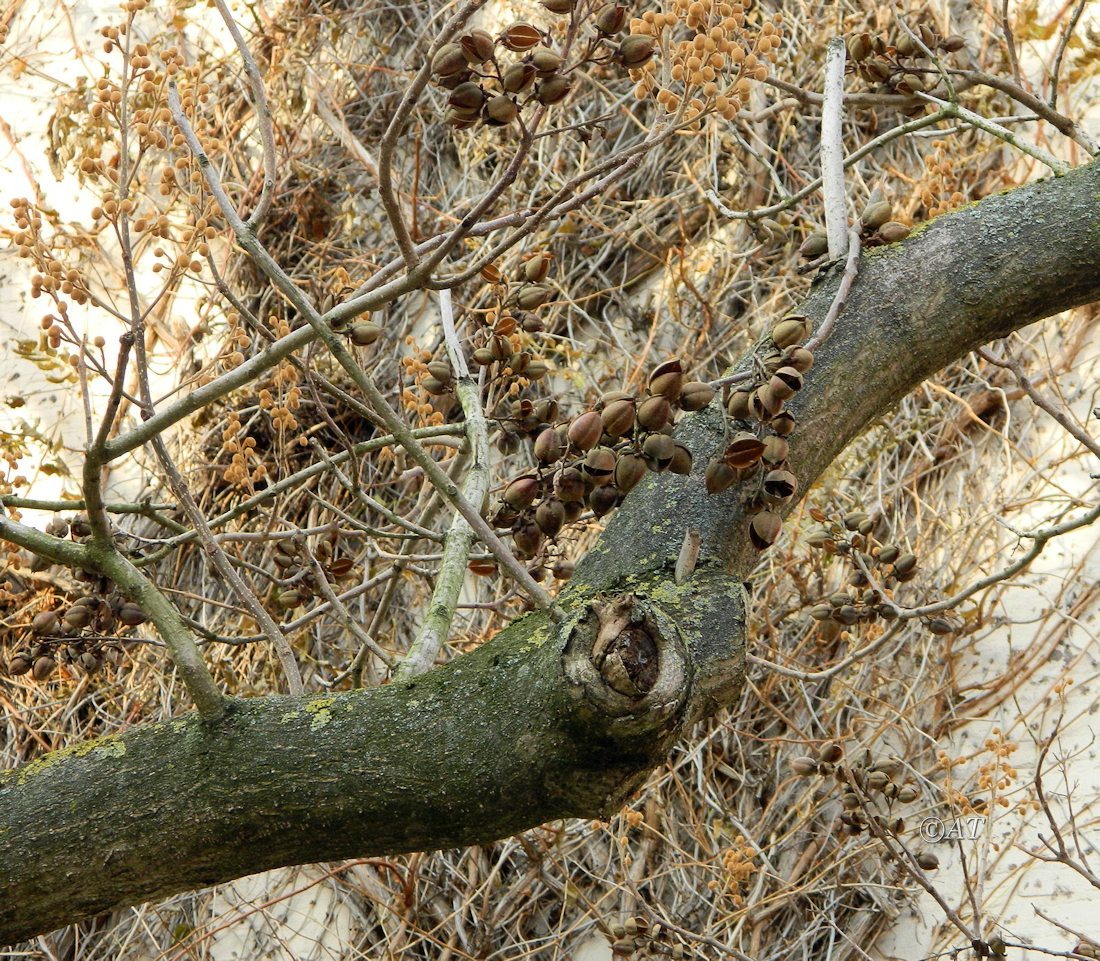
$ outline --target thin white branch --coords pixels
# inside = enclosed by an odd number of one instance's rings
[[[821,126],[821,146],[820,150],[825,219],[829,260],[838,260],[846,254],[848,241],[848,224],[844,177],[844,160],[842,134],[844,88],[844,71],[846,56],[845,41],[838,36],[828,41]]]

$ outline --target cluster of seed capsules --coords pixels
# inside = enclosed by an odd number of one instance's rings
[[[302,543],[284,538],[276,541],[270,558],[274,566],[272,596],[276,606],[286,611],[305,605],[314,600],[320,590],[316,573]],[[353,557],[338,554],[340,531],[332,530],[319,537],[309,551],[323,569],[327,578],[338,580],[349,576],[356,567]]]
[[[562,102],[572,90],[571,69],[562,55],[551,49],[549,34],[528,22],[515,22],[495,37],[478,28],[443,46],[432,59],[432,71],[437,83],[449,92],[444,121],[458,129],[480,124],[502,128],[515,122],[524,108],[531,104],[548,106]],[[612,39],[629,25],[626,7],[608,4],[591,19],[595,35],[585,49],[581,63],[614,63],[627,70],[640,68],[653,57],[656,43],[653,37],[630,35],[620,41]],[[573,15],[574,0],[543,0],[543,6],[552,13]]]
[[[715,494],[759,476],[759,486],[744,502],[749,517],[749,538],[756,550],[763,550],[776,541],[781,531],[782,520],[778,510],[798,492],[797,477],[785,467],[790,450],[787,438],[795,430],[796,420],[784,405],[803,387],[803,376],[813,365],[813,354],[800,344],[809,336],[809,320],[794,314],[777,323],[771,331],[770,340],[754,357],[753,377],[749,384],[731,392],[727,401],[727,412],[735,421],[767,428],[771,432],[761,437],[753,430],[743,428],[733,433],[726,448],[707,465],[705,483],[708,493]]]
[[[674,936],[660,923],[651,923],[644,916],[635,916],[608,925],[608,933],[612,936],[611,952],[614,957],[628,957],[640,952],[649,952],[651,956],[663,956],[676,961],[690,961],[697,956],[682,943],[673,940]]]
[[[893,206],[890,201],[883,199],[878,194],[873,194],[860,216],[859,224],[862,246],[868,248],[896,243],[906,239],[911,232],[911,228],[902,222],[893,219]],[[825,256],[828,251],[828,240],[826,232],[818,230],[812,233],[803,241],[798,250],[799,255],[808,260],[814,261]]]
[[[619,390],[604,394],[595,408],[555,426],[539,417],[556,413],[554,401],[516,401],[516,428],[531,438],[538,468],[511,480],[506,486],[491,521],[498,529],[511,531],[517,553],[523,560],[536,557],[546,538],[555,538],[567,524],[579,519],[587,507],[597,518],[608,514],[650,472],[691,473],[692,454],[672,437],[677,411],[697,411],[707,406],[715,396],[714,387],[699,381],[687,382],[679,359],[669,359],[654,369],[641,396]]]
[[[903,95],[916,95],[936,85],[940,76],[939,70],[930,59],[953,54],[965,49],[966,39],[959,35],[941,35],[934,26],[925,23],[908,30],[899,26],[894,38],[865,32],[854,35],[847,40],[848,71],[859,76],[869,83]],[[908,114],[921,113],[927,106],[926,101],[916,100],[913,106],[902,111]]]
[[[862,759],[845,765],[844,749],[837,741],[827,741],[812,755],[795,757],[790,763],[791,772],[801,777],[832,777],[839,790],[839,800],[842,810],[838,820],[844,833],[854,837],[870,830],[870,822],[873,818],[880,832],[900,839],[906,829],[905,820],[898,812],[898,807],[918,801],[921,791],[913,784],[897,780],[903,769],[901,760],[892,756],[875,761],[869,752],[864,752]],[[939,858],[931,851],[921,851],[914,856],[917,863],[923,870],[936,870],[939,866]]]
[[[838,557],[850,567],[846,587],[829,595],[810,608],[810,616],[819,623],[819,631],[823,640],[834,640],[844,628],[878,620],[895,620],[898,616],[898,608],[884,592],[892,591],[898,584],[912,580],[917,574],[918,561],[915,554],[888,543],[880,543],[874,536],[874,522],[864,510],[849,511],[839,519],[831,519],[816,507],[809,514],[821,525],[807,532],[806,542],[810,547]],[[922,623],[932,634],[945,635],[958,632],[963,627],[958,618],[938,614],[922,618]]]

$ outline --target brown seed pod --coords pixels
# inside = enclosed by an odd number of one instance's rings
[[[85,605],[78,604],[71,607],[62,618],[63,626],[69,630],[79,630],[89,626],[94,618],[94,613],[91,608]]]
[[[583,451],[588,451],[599,443],[604,430],[601,414],[595,411],[588,411],[574,419],[568,429],[568,438],[571,444]]]
[[[51,655],[45,654],[34,659],[32,669],[32,676],[35,681],[45,681],[53,672],[57,666],[57,661]]]
[[[679,406],[686,411],[698,411],[709,405],[715,396],[715,390],[709,384],[699,381],[686,383],[680,391]]]
[[[818,772],[818,763],[814,758],[806,756],[801,756],[793,759],[790,763],[791,770],[798,776],[812,776]]]
[[[479,347],[473,353],[473,360],[480,366],[489,366],[494,362],[495,358],[492,351],[487,347]]]
[[[795,418],[788,411],[782,411],[772,418],[769,425],[774,433],[782,437],[786,437],[792,434],[797,426]]]
[[[910,553],[906,553],[897,558],[894,564],[894,572],[899,576],[907,576],[915,572],[917,561],[915,554]]]
[[[548,287],[537,284],[523,286],[516,294],[516,303],[522,310],[533,310],[549,302],[552,297],[552,292]]]
[[[626,391],[619,390],[605,392],[601,397],[598,406],[602,409],[619,400],[635,400],[634,395]]]
[[[633,35],[625,38],[620,44],[613,56],[614,61],[629,69],[636,69],[642,66],[653,57],[656,47],[656,40],[650,36]]]
[[[448,98],[448,104],[457,110],[466,111],[471,111],[475,114],[480,109],[486,98],[485,92],[479,84],[472,81],[466,81],[455,87]]]
[[[350,329],[350,340],[357,346],[369,346],[378,340],[381,335],[381,328],[376,324],[369,321],[354,324]]]
[[[675,446],[676,449],[668,469],[672,473],[686,476],[691,473],[693,462],[693,458],[691,453],[684,445],[677,443]]]
[[[754,391],[750,400],[750,409],[754,417],[761,422],[765,423],[782,410],[784,405],[783,400],[775,395],[772,391],[769,384],[765,384]]]
[[[571,12],[575,4],[576,0],[540,0],[543,7],[551,13],[562,14],[566,14]]]
[[[554,428],[548,427],[539,433],[535,441],[534,448],[535,455],[540,462],[548,464],[556,463],[564,455],[565,447]]]
[[[546,47],[540,47],[530,53],[528,58],[530,66],[534,68],[540,77],[548,77],[561,67],[564,61],[560,55]]]
[[[586,492],[586,487],[583,476],[580,471],[575,468],[568,468],[560,473],[555,482],[555,492],[558,498],[566,505],[583,500]]]
[[[586,474],[593,482],[599,485],[610,482],[615,470],[617,459],[615,452],[611,448],[602,446],[591,449],[586,455],[581,467],[582,473]]]
[[[864,226],[873,230],[877,229],[890,220],[892,213],[892,204],[884,199],[867,204],[861,216],[861,220]]]
[[[939,47],[949,53],[957,52],[966,47],[966,41],[964,37],[956,34],[948,36],[939,42]]]
[[[650,393],[654,395],[661,395],[672,401],[676,400],[680,395],[683,385],[683,376],[682,365],[678,359],[673,358],[658,365],[652,372],[649,378],[648,385]]]
[[[535,358],[528,363],[523,375],[532,381],[537,381],[543,378],[548,373],[549,368],[545,361]]]
[[[462,48],[458,43],[448,43],[441,48],[432,59],[432,70],[435,75],[441,77],[450,77],[464,72],[467,68],[468,64]]]
[[[587,500],[589,507],[597,517],[602,517],[611,511],[618,503],[619,492],[612,484],[595,487],[589,494]]]
[[[454,377],[450,365],[444,361],[433,361],[427,364],[429,373],[437,380],[444,384],[450,383]]]
[[[518,52],[529,50],[542,42],[543,38],[542,33],[530,23],[520,22],[510,25],[500,36],[500,41],[507,49]]]
[[[567,97],[571,89],[571,83],[566,77],[559,75],[552,75],[541,81],[537,86],[535,97],[542,105],[551,105],[559,103]]]
[[[634,426],[636,411],[636,406],[633,398],[615,400],[603,407],[601,415],[604,431],[613,439],[630,433]]]
[[[561,501],[552,498],[542,502],[536,510],[535,520],[542,532],[549,537],[554,537],[560,532],[565,520],[565,508]]]
[[[504,93],[489,99],[484,108],[487,122],[494,126],[504,126],[513,122],[518,116],[519,108],[513,99]],[[526,306],[521,303],[521,307]]]
[[[57,613],[53,611],[43,611],[38,614],[32,619],[31,626],[32,632],[37,635],[51,635],[59,633],[61,629],[61,622]]]
[[[745,469],[755,466],[763,455],[765,444],[753,433],[746,431],[740,431],[733,435],[730,443],[723,454],[723,460],[730,467],[736,469]]]
[[[648,436],[643,445],[642,455],[650,469],[660,472],[669,468],[676,453],[676,442],[666,434],[653,433]]]
[[[783,463],[787,458],[789,454],[789,444],[785,439],[775,436],[767,436],[763,441],[765,446],[762,456],[762,460],[767,464],[773,466]]]
[[[467,567],[473,573],[480,576],[490,576],[496,573],[497,569],[497,564],[491,559],[475,559],[469,561]]]
[[[820,746],[817,753],[819,761],[825,763],[836,764],[843,756],[843,750],[837,742],[833,741],[827,741]]]
[[[623,454],[618,460],[615,467],[614,480],[615,486],[624,494],[633,489],[644,478],[647,468],[645,459],[632,454]]]
[[[615,5],[616,6],[605,7],[595,19],[595,26],[600,33],[607,35],[618,33],[626,25],[627,17],[627,10],[625,6]]]
[[[483,30],[474,30],[460,38],[459,44],[466,60],[472,66],[479,65],[489,60],[493,55],[495,43],[491,36]]]
[[[807,259],[813,259],[825,255],[828,251],[828,239],[826,234],[822,232],[816,232],[809,235],[800,246],[798,250],[799,255]]]
[[[709,462],[705,472],[705,486],[708,494],[717,494],[727,489],[737,481],[740,475],[738,471],[719,459],[714,459]]]
[[[541,487],[539,479],[533,475],[526,475],[510,482],[502,496],[504,503],[515,510],[522,511],[531,505],[539,495]]]
[[[775,504],[781,503],[792,497],[798,489],[798,484],[795,475],[785,470],[771,470],[764,478],[762,485],[763,493],[770,503]]]
[[[882,547],[878,554],[877,559],[881,564],[885,564],[892,563],[898,559],[900,555],[899,549],[893,545],[887,545]]]
[[[922,852],[916,855],[917,864],[924,870],[928,871],[938,869],[940,865],[938,857],[933,852]]]
[[[538,552],[543,540],[543,535],[537,524],[533,522],[522,525],[513,535],[513,540],[519,554],[524,558],[531,558]]]
[[[501,84],[505,92],[509,94],[517,94],[525,90],[529,85],[533,83],[537,75],[537,71],[533,65],[524,63],[517,63],[508,67],[502,75]]]
[[[814,356],[811,351],[803,347],[790,348],[784,353],[783,357],[784,365],[792,368],[800,373],[805,373],[812,368],[814,361]]]
[[[778,538],[782,529],[782,521],[779,515],[767,510],[754,514],[749,525],[749,533],[750,541],[757,550],[763,550],[775,542]]]
[[[32,669],[33,661],[29,653],[25,651],[18,651],[9,660],[7,666],[7,672],[9,676],[21,676],[26,674]]]
[[[771,339],[778,348],[783,349],[797,345],[807,336],[807,328],[804,318],[798,317],[789,317],[782,320],[773,327],[771,333]]]
[[[144,612],[140,606],[132,602],[126,602],[119,608],[118,615],[118,620],[123,624],[130,627],[137,626],[146,623],[149,619],[148,615]]]
[[[872,53],[873,47],[871,36],[865,32],[853,36],[848,39],[847,45],[849,57],[854,61],[858,62],[863,60]]]
[[[659,431],[668,423],[672,415],[671,405],[666,397],[658,394],[646,398],[639,406],[637,410],[637,421],[644,429],[652,431]]]
[[[881,226],[878,231],[880,237],[888,243],[895,243],[905,239],[911,233],[910,228],[896,221],[888,221]]]
[[[773,375],[768,385],[772,395],[781,400],[785,400],[801,389],[803,385],[803,379],[799,371],[792,367],[780,367]]]
[[[750,402],[751,396],[751,392],[744,390],[731,391],[727,405],[727,411],[732,418],[740,420],[748,420],[751,416]]]
[[[527,281],[534,283],[541,283],[548,274],[552,258],[550,254],[542,251],[524,262],[523,267],[524,276]]]
[[[435,378],[429,375],[424,377],[421,381],[421,385],[425,391],[434,396],[439,396],[447,392],[448,387]]]

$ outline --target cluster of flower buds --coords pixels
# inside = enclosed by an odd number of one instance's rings
[[[851,510],[839,518],[831,518],[816,507],[809,513],[819,525],[806,534],[806,543],[812,548],[837,557],[849,567],[846,588],[832,593],[811,607],[810,616],[817,622],[823,640],[832,641],[846,628],[879,620],[894,620],[899,615],[891,596],[897,585],[911,580],[916,576],[918,563],[916,555],[897,546],[875,539],[874,522],[864,510]],[[958,618],[940,614],[924,618],[922,622],[931,633],[941,635],[956,633],[963,628]]]
[[[919,788],[909,780],[902,778],[904,766],[899,758],[891,756],[875,760],[869,751],[863,751],[861,758],[849,761],[841,744],[836,741],[827,741],[819,747],[815,754],[796,757],[790,761],[790,769],[796,776],[832,778],[841,810],[839,821],[843,833],[855,837],[869,831],[872,819],[881,833],[890,835],[900,840],[908,828],[898,809],[918,800],[921,796]],[[924,851],[915,855],[915,860],[923,870],[930,871],[940,867],[935,853]]]
[[[691,473],[692,453],[672,437],[678,411],[699,411],[712,401],[716,391],[707,383],[686,381],[680,360],[670,359],[653,370],[645,392],[612,391],[603,395],[596,406],[568,420],[555,423],[559,409],[554,401],[519,400],[513,403],[513,425],[531,440],[538,468],[514,478],[506,485],[491,520],[498,529],[511,531],[517,553],[524,559],[536,558],[547,539],[554,540],[567,525],[578,520],[587,508],[596,518],[606,516],[650,472]]]
[[[749,516],[749,538],[756,550],[764,550],[778,538],[783,525],[779,511],[798,491],[796,476],[785,467],[790,448],[786,438],[795,430],[796,421],[784,404],[803,387],[803,376],[813,365],[813,354],[801,344],[809,334],[809,323],[806,317],[792,315],[776,324],[765,347],[757,353],[753,382],[730,393],[726,410],[731,418],[770,431],[762,436],[754,429],[742,429],[735,432],[725,450],[708,464],[704,480],[708,493],[717,494],[737,484],[759,477],[758,487],[746,501],[745,508]]]
[[[939,74],[930,58],[953,54],[965,48],[966,40],[958,35],[942,36],[932,24],[923,23],[911,28],[896,24],[893,35],[874,35],[865,32],[851,36],[847,41],[848,70],[871,84],[904,95],[919,94],[933,86]],[[925,107],[924,102],[918,102],[906,113],[920,113]]]

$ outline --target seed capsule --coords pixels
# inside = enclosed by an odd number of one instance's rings
[[[652,470],[661,471],[668,469],[676,453],[676,442],[666,434],[650,434],[643,445],[643,456]]]
[[[583,501],[586,490],[584,479],[580,471],[575,468],[567,468],[558,477],[555,483],[555,493],[560,500],[568,506],[571,503]]]
[[[565,508],[561,501],[554,499],[548,499],[540,504],[535,513],[535,520],[539,527],[546,536],[553,537],[557,535],[563,526],[565,518]]]
[[[735,469],[744,469],[754,466],[761,458],[765,449],[765,444],[751,432],[741,431],[734,435],[723,455],[723,459],[728,466]]]
[[[604,431],[603,423],[600,413],[593,411],[589,411],[575,418],[569,427],[567,437],[574,446],[583,451],[589,450],[598,444]]]
[[[147,622],[149,618],[138,604],[131,602],[126,602],[120,608],[118,614],[119,621],[123,624],[131,627],[138,626]]]
[[[520,289],[516,296],[516,303],[522,310],[533,310],[547,303],[552,297],[552,291],[543,285],[531,284]]]
[[[611,437],[616,438],[630,433],[634,426],[636,406],[632,398],[614,400],[605,406],[601,414],[604,431]]]
[[[778,515],[770,511],[762,511],[753,516],[749,526],[750,541],[757,550],[763,550],[775,542],[781,533],[782,521]]]
[[[672,473],[685,476],[691,473],[693,462],[693,458],[691,453],[684,445],[677,443],[675,446],[675,451],[668,469]]]
[[[861,217],[862,223],[867,227],[871,229],[878,229],[890,220],[892,213],[892,204],[888,201],[883,200],[869,204],[864,210]]]
[[[797,776],[811,776],[817,773],[818,769],[818,763],[814,758],[806,756],[795,757],[790,763],[790,767]]]
[[[916,856],[916,860],[919,866],[926,871],[938,869],[940,865],[938,857],[933,852],[921,852]]]
[[[592,510],[596,517],[602,517],[611,511],[618,503],[619,491],[611,484],[603,486],[598,486],[589,493],[587,500],[589,506]]]
[[[476,114],[486,99],[484,91],[480,85],[471,81],[461,83],[455,87],[448,98],[448,104],[458,110],[471,111]]]
[[[640,425],[647,430],[658,431],[664,427],[670,420],[672,412],[670,403],[664,396],[656,395],[646,398],[637,409],[637,420]]]
[[[727,405],[727,411],[732,418],[740,420],[748,420],[751,416],[750,404],[751,392],[743,390],[738,390],[731,393]]]
[[[614,478],[615,486],[624,494],[633,489],[644,478],[647,468],[644,459],[632,454],[625,454],[619,457],[615,467]]]
[[[55,611],[43,611],[36,615],[32,620],[31,624],[32,632],[37,635],[50,635],[59,633],[61,628],[61,622],[59,617]]]
[[[654,38],[640,35],[633,35],[624,39],[620,44],[613,58],[625,67],[635,69],[643,65],[653,57],[656,44]]]
[[[32,669],[32,676],[35,681],[45,681],[53,672],[57,666],[56,660],[51,655],[43,655],[34,659]]]
[[[461,49],[466,60],[472,66],[480,65],[490,59],[493,55],[495,44],[491,36],[483,30],[473,30],[470,34],[463,36],[459,41]]]
[[[807,259],[813,259],[825,255],[828,250],[828,239],[826,233],[816,232],[806,238],[800,246],[798,250],[799,255]]]
[[[507,49],[518,52],[525,51],[541,43],[543,38],[541,32],[529,23],[521,22],[510,25],[501,35],[500,41]]]
[[[784,361],[786,365],[794,369],[800,373],[804,373],[808,371],[812,368],[814,361],[814,355],[808,349],[801,347],[795,347],[787,350],[784,354]]]
[[[714,459],[709,462],[704,476],[706,491],[710,494],[717,494],[727,489],[737,481],[740,473],[722,460]]]
[[[895,243],[905,239],[911,233],[910,228],[896,221],[888,221],[881,226],[878,231],[880,237],[888,243]]]
[[[709,384],[701,382],[689,382],[683,386],[680,393],[679,402],[681,408],[686,411],[698,411],[709,405],[714,397],[715,391]]]
[[[370,321],[366,321],[353,325],[350,331],[350,337],[353,343],[357,346],[369,346],[378,340],[381,335],[381,330],[378,325]]]
[[[563,456],[565,448],[554,428],[548,427],[541,431],[536,439],[534,447],[535,456],[543,463],[549,464],[557,462]]]
[[[535,69],[540,77],[548,77],[561,67],[564,61],[560,55],[545,47],[540,47],[532,52],[529,56],[530,65]]]
[[[762,490],[771,503],[776,504],[786,501],[796,493],[798,485],[795,475],[785,470],[773,470],[766,475],[762,484]]]
[[[515,102],[508,95],[502,94],[490,99],[485,106],[487,121],[493,126],[504,126],[513,122],[518,115],[519,109]],[[521,302],[520,307],[525,306]]]
[[[767,464],[773,466],[783,463],[787,458],[789,454],[789,444],[785,439],[775,436],[769,436],[764,439],[764,450],[762,456],[762,460]]]
[[[652,394],[664,396],[671,401],[677,399],[681,392],[683,384],[683,376],[682,367],[678,359],[673,358],[658,365],[651,374],[649,380],[649,389]]]
[[[616,5],[611,7],[605,7],[595,19],[595,26],[602,34],[609,35],[617,33],[625,26],[627,18],[627,9],[621,5]]]
[[[783,349],[794,346],[801,342],[807,336],[807,330],[803,319],[792,317],[782,320],[774,326],[771,332],[771,338],[777,347]]]
[[[596,447],[589,451],[585,458],[581,469],[583,473],[588,475],[595,483],[600,484],[608,483],[614,474],[617,458],[615,452],[607,447]]]
[[[532,64],[517,63],[512,65],[505,70],[501,80],[502,87],[506,93],[517,94],[526,89],[536,78],[537,71]]]
[[[435,75],[441,77],[448,77],[456,75],[466,70],[468,65],[462,48],[459,44],[449,43],[442,47],[432,59],[432,70]]]
[[[566,77],[559,75],[553,75],[539,83],[536,89],[536,98],[542,105],[552,105],[561,102],[569,93],[571,89],[571,83]]]

